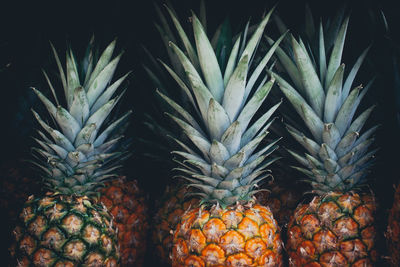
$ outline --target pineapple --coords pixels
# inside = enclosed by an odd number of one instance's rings
[[[142,192],[140,191],[136,180],[131,181],[127,181],[125,176],[105,183],[105,187],[100,191],[101,195],[100,200],[106,207],[113,216],[115,224],[118,230],[118,238],[120,249],[122,266],[143,266],[143,264],[146,248],[146,243],[148,226],[147,209],[147,202]]]
[[[181,217],[189,208],[198,206],[199,200],[196,196],[187,197],[186,193],[191,193],[192,189],[184,186],[179,187],[178,185],[172,185],[167,187],[166,191],[157,212],[154,217],[154,227],[152,235],[153,244],[156,246],[156,252],[160,258],[161,262],[171,264],[170,254],[172,251],[172,241],[173,237],[172,232],[176,227]]]
[[[286,227],[287,223],[288,223],[291,216],[296,208],[302,197],[301,191],[298,186],[297,189],[293,186],[284,183],[290,181],[282,166],[280,169],[276,168],[271,169],[273,170],[274,177],[279,177],[279,181],[272,181],[264,187],[270,188],[266,191],[257,192],[256,197],[259,202],[269,206],[274,216],[278,223],[282,227]]]
[[[181,177],[188,181],[188,186],[196,188],[195,194],[200,197],[200,206],[190,208],[182,215],[174,232],[172,254],[172,266],[282,266],[280,230],[269,208],[258,204],[253,196],[258,190],[256,184],[270,176],[266,168],[278,158],[267,158],[277,147],[277,140],[262,146],[258,146],[266,135],[270,124],[268,120],[281,103],[274,105],[271,109],[256,120],[254,116],[272,88],[274,80],[267,81],[267,74],[260,77],[275,49],[283,37],[266,54],[257,66],[252,66],[252,59],[263,32],[273,10],[265,16],[248,41],[245,33],[236,39],[225,68],[221,68],[211,44],[199,19],[193,14],[191,18],[195,40],[195,48],[189,43],[185,44],[187,55],[174,43],[169,43],[185,71],[188,84],[180,78],[171,68],[166,67],[187,95],[194,112],[191,114],[167,96],[160,92],[161,96],[177,111],[178,115],[168,114],[183,130],[195,147],[191,148],[180,140],[176,140],[183,150],[174,152],[179,158]],[[185,37],[186,33],[178,29]]]
[[[370,137],[378,127],[374,126],[360,135],[360,132],[375,106],[370,107],[353,119],[358,106],[371,85],[373,80],[364,88],[360,86],[350,90],[355,77],[366,55],[368,47],[360,56],[344,82],[344,65],[340,63],[349,19],[347,16],[341,25],[328,60],[325,50],[324,33],[321,23],[319,29],[319,45],[318,54],[311,54],[302,40],[297,41],[292,35],[290,39],[292,59],[281,49],[276,52],[293,85],[277,74],[272,74],[277,81],[281,90],[303,120],[308,131],[287,125],[287,131],[305,148],[304,153],[298,153],[289,149],[289,153],[304,167],[294,167],[305,175],[316,196],[307,204],[299,205],[289,223],[287,248],[290,266],[372,266],[377,259],[375,245],[375,232],[374,217],[376,206],[373,195],[362,192],[368,168],[372,163],[376,150],[369,149],[374,139]]]
[[[4,216],[2,229],[0,234],[3,238],[1,248],[2,253],[0,255],[7,266],[10,262],[11,258],[8,249],[12,243],[13,239],[12,231],[18,217],[19,212],[22,208],[24,203],[28,198],[30,193],[39,193],[40,191],[39,183],[35,180],[30,178],[28,163],[22,160],[11,159],[2,163],[0,167],[1,178],[0,181],[0,211]]]
[[[388,225],[387,230],[385,235],[386,235],[389,253],[389,261],[392,267],[399,266],[400,262],[400,252],[399,254],[400,248],[400,188],[399,184],[396,188],[394,197],[393,204],[389,212]]]
[[[169,256],[172,250],[172,237],[171,232],[176,226],[180,216],[187,209],[199,203],[198,197],[185,195],[186,192],[192,193],[190,188],[183,186],[178,182],[171,182],[166,179],[168,183],[167,188],[164,195],[156,206],[157,211],[154,217],[152,236],[156,251],[161,262],[171,265],[171,260]],[[145,125],[149,127],[154,137],[152,141],[142,142],[149,145],[146,149],[146,155],[148,155],[161,166],[155,171],[162,172],[166,176],[171,176],[172,163],[170,151],[177,149],[177,144],[169,137],[173,136],[180,140],[185,140],[185,136],[179,133],[177,127],[172,128],[168,120],[167,122],[159,110],[165,110],[171,113],[175,112],[157,93],[155,99],[158,101],[153,110],[152,114],[147,114]],[[174,34],[173,27],[183,28],[185,25],[178,20],[176,12],[170,4],[165,7],[165,13],[170,15],[170,21],[158,5],[155,5],[159,19],[159,23],[156,23],[156,27],[159,32],[167,53],[164,53],[171,68],[183,81],[187,82],[187,79],[177,56],[169,45],[169,42],[189,42],[180,34]],[[159,62],[155,60],[153,56],[149,51],[145,49],[148,56],[150,66],[145,66],[145,70],[153,83],[153,85],[170,98],[179,99],[178,103],[182,103],[182,107],[189,109],[190,107],[187,96],[176,87],[174,79],[170,77],[165,69],[160,68]],[[232,33],[229,21],[226,20],[218,26],[212,38],[213,48],[221,65],[226,65],[228,55],[232,47]],[[206,25],[206,11],[204,1],[200,1],[200,18],[202,25]],[[192,46],[194,42],[190,42]]]
[[[297,181],[294,178],[295,173],[291,170],[285,167],[292,164],[289,154],[283,148],[276,151],[284,158],[273,166],[272,170],[276,181],[270,188],[270,192],[264,191],[257,194],[257,196],[262,203],[266,203],[271,209],[275,218],[282,227],[283,238],[285,238],[285,230],[290,218],[294,212],[302,197],[302,194],[308,190],[308,186]],[[306,3],[305,8],[303,25],[306,29],[299,30],[305,37],[309,41],[310,49],[318,49],[319,33],[317,24],[315,26],[313,15],[310,6]],[[325,45],[325,49],[329,51],[333,45],[337,34],[344,17],[345,8],[341,7],[331,21],[328,21],[324,26],[328,34],[324,41]],[[296,146],[295,142],[290,142],[291,138],[285,128],[284,122],[276,122],[271,129],[274,133],[283,137],[286,142],[286,146]],[[282,105],[279,110],[283,120],[297,125],[295,110],[291,107],[287,105]],[[281,34],[289,30],[279,15],[276,12],[273,16],[274,21],[278,29]],[[281,92],[273,90],[271,98],[279,99],[283,97]],[[285,71],[278,60],[275,70]],[[273,45],[274,41],[270,38],[266,37],[269,44]],[[286,39],[282,42],[290,46],[289,39]]]
[[[49,119],[45,120],[36,112],[32,111],[36,119],[45,132],[38,130],[39,138],[34,138],[39,146],[33,149],[38,155],[34,163],[43,171],[44,185],[48,191],[44,196],[38,197],[31,196],[24,205],[14,232],[16,241],[12,253],[19,266],[118,266],[120,259],[119,246],[117,240],[117,231],[112,215],[98,199],[98,190],[108,181],[115,177],[121,161],[126,155],[119,129],[124,123],[131,111],[116,120],[106,120],[114,107],[121,98],[122,94],[112,98],[114,94],[127,75],[110,84],[112,78],[121,56],[112,57],[116,43],[114,40],[104,51],[98,60],[92,50],[88,49],[81,65],[77,66],[75,57],[69,48],[66,54],[66,70],[63,69],[56,50],[52,47],[57,64],[65,96],[62,102],[59,101],[53,85],[45,72],[45,77],[49,84],[56,106],[40,91],[33,89],[50,114]],[[49,125],[51,121],[55,121],[54,129]],[[93,39],[88,47],[92,48]]]

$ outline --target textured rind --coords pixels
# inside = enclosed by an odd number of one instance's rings
[[[0,167],[0,213],[3,214],[3,221],[0,234],[3,238],[2,242],[4,248],[8,248],[9,248],[13,241],[12,229],[14,229],[17,218],[25,202],[28,198],[30,194],[36,194],[41,191],[38,181],[30,177],[29,173],[29,169],[25,161],[21,160],[13,159],[4,162]],[[3,257],[3,265],[7,267],[11,260],[8,252],[4,249],[4,253],[1,255],[8,256],[7,258]]]
[[[302,196],[299,190],[295,190],[294,188],[287,187],[280,184],[275,184],[269,187],[269,191],[261,191],[254,195],[260,203],[270,208],[276,220],[281,227],[285,226],[288,223]]]
[[[293,176],[288,175],[288,171],[284,169],[284,166],[280,166],[277,164],[279,167],[275,166],[271,167],[272,173],[274,180],[265,185],[261,185],[261,188],[266,189],[255,194],[257,201],[261,204],[270,208],[276,220],[281,228],[286,228],[291,216],[293,215],[294,211],[302,198],[302,192],[306,190],[299,184],[291,182],[293,181],[290,178]]]
[[[14,231],[16,241],[11,249],[11,253],[16,260],[15,265],[24,266],[118,266],[119,260],[119,248],[117,244],[117,231],[113,223],[112,215],[107,210],[104,206],[99,204],[96,200],[86,197],[78,197],[63,195],[49,195],[44,197],[34,198],[32,195],[25,204],[19,218],[20,219]]]
[[[394,267],[400,265],[400,185],[397,185],[394,197],[393,205],[389,212],[388,225],[387,229],[386,236],[390,260],[389,258],[390,265]]]
[[[186,193],[191,190],[185,187],[179,187],[175,185],[167,188],[164,199],[154,218],[154,228],[152,232],[152,241],[155,246],[157,255],[159,256],[162,262],[172,264],[171,259],[169,256],[172,251],[172,245],[173,237],[172,232],[176,227],[181,217],[189,208],[193,208],[198,206],[200,202],[198,198],[194,197],[185,197]]]
[[[256,204],[249,203],[245,206],[239,205],[229,206],[223,210],[217,204],[209,208],[202,207],[189,210],[182,217],[174,233],[174,245],[172,251],[172,266],[177,267],[188,266],[282,266],[282,242],[280,236],[280,230],[269,208]]]
[[[143,266],[144,257],[146,246],[146,241],[148,228],[147,205],[145,198],[140,191],[136,180],[132,181],[126,181],[124,176],[119,179],[106,183],[105,188],[100,191],[101,195],[100,200],[107,208],[114,218],[115,224],[118,230],[118,242],[120,247],[121,257],[121,266]]]
[[[288,241],[286,245],[289,256],[289,266],[373,266],[377,259],[377,254],[375,246],[375,235],[374,216],[376,209],[376,205],[373,196],[369,195],[360,195],[356,193],[349,192],[344,194],[337,192],[331,192],[323,196],[316,197],[308,204],[299,205],[289,223],[288,232]]]

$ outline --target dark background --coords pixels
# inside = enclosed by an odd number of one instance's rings
[[[93,33],[102,49],[117,36],[118,48],[126,51],[118,68],[116,77],[133,69],[128,92],[122,104],[123,108],[133,109],[132,126],[129,132],[134,138],[144,135],[143,115],[154,100],[152,96],[155,89],[142,68],[142,64],[147,60],[140,45],[144,45],[156,57],[165,58],[165,51],[154,25],[156,17],[152,1],[89,1],[9,1],[1,4],[0,13],[0,92],[0,115],[1,121],[0,158],[2,162],[14,158],[28,158],[32,142],[30,136],[35,135],[34,128],[38,126],[34,121],[29,109],[34,106],[35,110],[43,109],[29,88],[32,86],[44,91],[48,89],[40,69],[56,70],[49,44],[51,40],[62,58],[68,41],[78,56],[82,54]],[[351,12],[350,26],[348,30],[343,61],[351,66],[364,48],[373,43],[369,58],[362,68],[356,83],[366,83],[372,75],[377,74],[378,79],[365,100],[366,104],[378,103],[378,107],[372,118],[374,122],[383,124],[377,135],[377,144],[381,149],[377,156],[378,161],[371,175],[374,179],[370,184],[383,203],[381,209],[386,210],[392,201],[392,185],[397,182],[399,170],[398,156],[400,135],[396,117],[393,79],[392,56],[396,46],[388,39],[381,20],[374,24],[372,18],[379,17],[379,9],[383,11],[389,24],[390,38],[399,44],[400,34],[400,10],[395,1],[338,1],[309,1],[315,19],[332,16],[342,4],[347,4]],[[234,29],[239,29],[250,16],[253,22],[258,21],[265,10],[273,5],[274,1],[249,0],[245,1],[211,0],[206,2],[210,31],[229,14]],[[137,179],[151,200],[157,199],[165,183],[169,179],[156,171],[161,167],[143,157],[143,148],[133,147],[134,156],[128,162],[126,172],[132,177]],[[300,29],[304,19],[304,1],[280,0],[277,10],[294,34]],[[181,19],[190,17],[190,9],[198,11],[199,1],[191,0],[171,1]],[[273,24],[267,31],[271,30],[272,36],[277,36]]]

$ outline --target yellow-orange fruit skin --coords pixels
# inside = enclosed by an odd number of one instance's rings
[[[191,209],[184,213],[174,232],[172,254],[172,266],[176,267],[205,266],[282,266],[282,242],[280,236],[280,230],[269,208],[256,204],[254,205],[250,204],[245,206],[239,205],[229,206],[223,209],[216,205],[209,208],[201,207]]]
[[[395,192],[394,199],[392,207],[389,212],[388,224],[387,229],[385,236],[386,236],[387,244],[389,252],[389,260],[390,264],[394,267],[400,266],[400,185],[398,185]]]
[[[361,195],[351,192],[346,193],[330,192],[323,196],[316,197],[308,204],[299,205],[289,223],[288,228],[288,240],[286,246],[289,256],[289,266],[373,266],[377,259],[377,255],[375,245],[375,236],[374,215],[376,210],[376,206],[373,197],[369,195]]]
[[[139,189],[136,180],[132,181],[126,181],[124,177],[119,178],[121,179],[114,180],[105,184],[105,186],[101,191],[101,195],[100,200],[107,208],[114,218],[114,221],[118,230],[118,242],[120,247],[121,261],[121,266],[143,266],[145,252],[148,227],[147,204],[144,196]]]
[[[164,194],[163,200],[160,204],[160,207],[154,217],[152,233],[152,240],[156,250],[157,255],[161,262],[171,265],[171,258],[169,257],[172,251],[173,236],[171,232],[175,229],[181,217],[185,211],[192,207],[196,207],[199,203],[199,199],[194,197],[185,197],[186,193],[192,190],[185,187],[181,187],[174,185],[176,186],[169,186]]]

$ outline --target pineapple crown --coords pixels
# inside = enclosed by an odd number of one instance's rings
[[[276,79],[282,92],[286,96],[305,123],[312,136],[310,139],[297,127],[287,125],[287,130],[306,150],[303,156],[289,149],[288,151],[299,163],[307,168],[293,167],[306,175],[315,192],[321,194],[331,191],[349,191],[359,187],[364,183],[368,168],[373,164],[372,158],[378,149],[371,150],[370,147],[374,140],[372,136],[379,126],[374,126],[360,135],[361,130],[375,106],[368,108],[354,119],[357,108],[373,82],[374,78],[369,82],[365,88],[358,86],[350,90],[358,71],[370,47],[365,49],[359,57],[346,78],[344,74],[344,66],[341,61],[349,17],[346,17],[340,27],[330,53],[329,61],[325,49],[324,30],[321,22],[319,29],[319,45],[314,55],[301,38],[297,41],[294,37],[290,36],[291,57],[281,48],[277,49],[276,54],[292,82],[293,86],[276,73],[272,74]]]
[[[111,120],[109,115],[122,96],[124,92],[114,96],[117,90],[129,74],[123,76],[113,83],[111,81],[122,53],[112,59],[116,41],[111,42],[98,58],[93,46],[94,42],[92,38],[81,64],[77,64],[72,49],[68,49],[66,55],[66,69],[63,68],[55,48],[51,45],[58,68],[65,98],[65,108],[60,104],[55,89],[46,72],[43,71],[56,104],[50,101],[43,93],[33,88],[34,91],[47,109],[54,124],[53,128],[32,109],[34,116],[45,132],[38,130],[39,138],[33,138],[40,146],[32,149],[40,155],[34,163],[44,172],[44,179],[46,187],[51,191],[66,194],[88,195],[95,194],[98,188],[102,186],[104,182],[116,176],[117,169],[121,167],[120,162],[128,156],[126,152],[128,144],[123,144],[122,141],[127,119],[131,112],[129,111],[116,120]]]
[[[181,166],[175,169],[183,173],[178,176],[187,180],[189,186],[200,190],[195,194],[200,196],[204,204],[218,204],[224,207],[242,201],[248,201],[257,191],[257,184],[271,175],[265,169],[278,158],[268,158],[277,147],[278,139],[260,146],[272,121],[268,121],[281,103],[276,104],[264,114],[256,119],[256,112],[268,95],[274,83],[273,79],[267,82],[268,74],[262,74],[275,50],[283,39],[284,34],[262,58],[257,66],[253,66],[252,62],[265,27],[273,11],[272,9],[257,27],[251,37],[247,40],[248,23],[243,34],[237,38],[222,70],[215,51],[216,46],[209,40],[199,19],[193,14],[191,19],[195,42],[194,48],[172,11],[170,13],[188,56],[174,43],[170,42],[171,47],[184,70],[184,77],[179,76],[173,69],[162,63],[183,91],[194,110],[191,114],[171,98],[159,91],[160,96],[176,111],[176,115],[167,113],[182,129],[195,148],[192,148],[176,138],[175,140],[183,150],[172,152],[184,159],[176,162]]]
[[[304,13],[304,22],[301,24],[302,28],[298,30],[303,38],[306,42],[309,49],[313,50],[313,53],[318,53],[319,45],[320,41],[319,26],[315,21],[310,5],[306,2]],[[339,8],[336,13],[333,17],[327,19],[323,26],[324,32],[324,43],[325,51],[330,51],[334,44],[342,24],[346,16],[347,6],[344,2]],[[288,29],[284,22],[276,12],[273,17],[278,29],[282,33],[288,31]],[[288,50],[291,47],[289,37],[282,42],[288,45]],[[273,42],[269,37],[269,42]],[[320,23],[322,24],[322,20]]]
[[[162,111],[167,111],[170,113],[176,114],[175,110],[156,93],[155,99],[156,101],[153,107],[153,112],[144,114],[145,118],[144,124],[154,135],[152,139],[146,138],[140,139],[141,143],[146,145],[146,151],[144,155],[166,165],[170,165],[174,163],[169,156],[171,150],[177,149],[176,142],[169,137],[172,136],[179,138],[185,137],[166,120]],[[182,44],[180,40],[180,36],[170,28],[174,26],[182,28],[177,18],[177,14],[172,5],[167,1],[165,8],[165,14],[159,6],[155,3],[155,9],[158,16],[158,21],[155,26],[159,33],[166,52],[167,61],[173,71],[186,83],[188,82],[181,64],[177,55],[169,44],[170,42]],[[163,94],[173,99],[180,99],[176,101],[182,103],[182,107],[186,109],[191,109],[190,104],[185,93],[177,88],[175,80],[169,75],[165,75],[165,71],[150,51],[144,47],[143,48],[149,62],[143,66],[154,86]],[[232,47],[232,32],[229,20],[226,18],[217,28],[211,40],[212,45],[221,68],[221,71],[225,69],[226,62]],[[202,0],[199,8],[200,12],[199,19],[206,31],[207,20],[205,2]],[[172,19],[168,21],[166,14],[170,14]],[[185,42],[190,42],[183,37]]]

